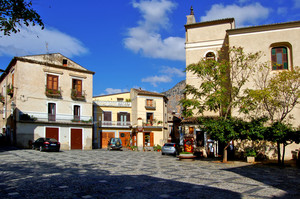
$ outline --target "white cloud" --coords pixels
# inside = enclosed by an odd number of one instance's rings
[[[37,26],[31,27],[22,27],[20,32],[16,34],[11,34],[11,36],[3,36],[3,33],[0,33],[1,38],[0,47],[0,56],[6,55],[11,56],[20,56],[36,54],[50,53],[54,53],[58,52],[70,58],[74,56],[83,54],[88,52],[88,49],[77,39],[71,36],[61,32],[53,28],[46,28],[43,30]]]
[[[126,89],[119,89],[107,88],[105,90],[107,95],[108,94],[112,94],[126,92],[130,92]]]
[[[128,28],[128,37],[124,39],[124,43],[125,47],[137,53],[141,53],[145,56],[155,58],[160,58],[174,60],[185,60],[185,55],[184,48],[185,38],[177,37],[172,37],[162,38],[159,32],[161,29],[165,29],[170,26],[169,19],[167,15],[176,7],[176,4],[168,0],[142,0],[139,2],[134,2],[132,7],[139,9],[143,19],[138,22],[138,27]]]
[[[185,72],[184,74],[183,70],[178,69],[178,68],[166,66],[162,67],[162,68],[160,72],[163,73],[167,74],[171,76],[176,75],[174,76],[183,77],[185,76]]]
[[[300,8],[300,0],[294,0],[294,8]]]
[[[285,7],[281,7],[277,8],[277,13],[280,15],[286,15],[288,11],[289,10]]]
[[[259,19],[260,20],[265,19],[269,16],[270,10],[270,9],[264,7],[259,3],[254,3],[254,4],[242,6],[234,5],[236,4],[224,6],[223,4],[214,4],[209,11],[206,12],[206,16],[201,16],[201,21],[206,21],[233,17],[237,20],[236,21],[237,26],[242,26],[250,24],[258,24]]]
[[[142,79],[142,82],[147,82],[151,83],[154,87],[157,87],[157,84],[160,83],[167,83],[172,81],[172,78],[166,75],[159,76],[155,75],[156,76],[153,76],[145,78]]]

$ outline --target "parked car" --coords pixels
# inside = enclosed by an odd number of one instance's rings
[[[177,151],[177,147],[175,143],[165,143],[162,148],[161,151],[162,155],[168,154],[176,156],[178,149]]]
[[[120,138],[111,138],[108,144],[108,148],[106,149],[110,150],[112,149],[121,150],[122,148],[122,142]]]
[[[32,145],[32,149],[39,149],[41,151],[57,151],[57,153],[60,149],[60,141],[59,143],[56,139],[52,138],[39,138],[33,142]]]

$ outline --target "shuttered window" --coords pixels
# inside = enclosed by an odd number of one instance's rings
[[[82,96],[82,80],[77,79],[73,79],[72,84],[72,89],[76,91],[76,96],[78,97]]]
[[[103,115],[104,117],[104,121],[111,121],[112,116],[111,118],[111,112],[105,112],[104,110]]]
[[[52,90],[58,91],[56,90],[58,90],[58,76],[53,75],[49,75],[48,73],[47,78],[47,89]]]
[[[73,112],[74,116],[74,120],[80,120],[80,106],[78,105],[74,105],[74,114]]]
[[[273,49],[272,47],[271,54],[272,68],[273,70],[277,70],[288,69],[288,52],[286,47],[274,47]]]

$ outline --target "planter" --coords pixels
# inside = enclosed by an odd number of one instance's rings
[[[255,157],[251,156],[247,156],[247,163],[254,163],[255,161]]]
[[[180,154],[178,157],[180,161],[194,161],[194,158],[197,157],[192,154]]]

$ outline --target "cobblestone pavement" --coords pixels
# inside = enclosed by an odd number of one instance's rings
[[[10,150],[1,148],[0,153],[0,198],[28,198],[32,199],[39,198],[106,198],[231,198],[300,198],[300,170],[296,168],[287,168],[283,169],[249,164],[241,162],[236,162],[229,164],[225,164],[208,161],[198,160],[191,162],[183,162],[172,156],[163,156],[157,152],[110,151],[101,150],[83,151],[66,151],[49,153],[30,150]]]

